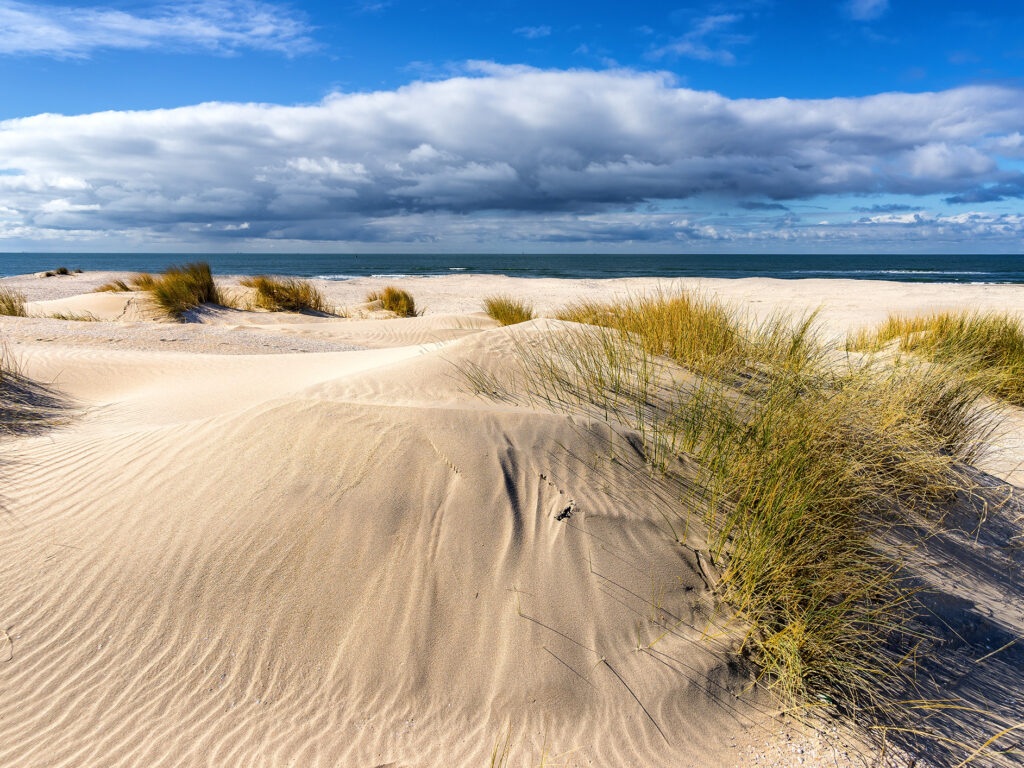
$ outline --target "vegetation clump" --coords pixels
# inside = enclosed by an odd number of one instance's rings
[[[892,642],[914,611],[911,587],[903,580],[899,558],[878,546],[882,535],[909,516],[937,516],[953,496],[975,492],[967,466],[985,450],[994,421],[979,387],[961,374],[960,362],[888,361],[846,354],[827,345],[816,331],[814,317],[777,316],[761,323],[748,322],[732,307],[689,293],[663,293],[610,304],[576,303],[558,314],[559,318],[581,323],[545,340],[523,338],[517,345],[518,371],[493,375],[480,368],[462,371],[475,391],[490,397],[525,401],[572,413],[581,411],[637,436],[647,464],[676,484],[681,503],[664,513],[678,541],[685,540],[696,516],[708,533],[709,558],[722,572],[716,591],[735,611],[739,626],[745,627],[743,645],[763,671],[762,678],[789,706],[827,703],[834,709],[849,712],[893,706],[894,678],[904,679],[902,659]]]
[[[507,295],[493,295],[485,298],[483,304],[484,311],[502,326],[512,325],[532,320],[535,316],[532,304]]]
[[[26,317],[25,304],[25,296],[21,292],[0,284],[0,315],[15,316]]]
[[[170,267],[161,275],[155,277],[145,276],[153,281],[148,289],[155,303],[171,317],[180,318],[188,311],[204,304],[221,304],[220,294],[214,282],[209,264],[202,262],[197,262]]]
[[[172,317],[180,319],[188,311],[206,303],[215,304],[222,304],[222,297],[213,279],[209,265],[203,261],[170,267],[162,274],[156,275],[141,273],[133,276],[126,281],[117,279],[97,287],[94,292],[115,292],[142,291],[150,293],[157,306]]]
[[[383,309],[390,311],[399,317],[414,317],[418,315],[414,299],[411,294],[394,286],[387,286],[380,291],[372,291],[365,296],[368,303],[379,301]]]
[[[255,297],[254,302],[256,306],[269,311],[304,312],[330,313],[330,307],[321,291],[309,281],[293,278],[278,278],[264,275],[242,278],[240,284],[254,289]]]
[[[954,362],[969,372],[990,392],[1018,406],[1024,406],[1024,327],[1019,317],[1010,314],[964,311],[960,312],[943,312],[914,317],[892,315],[878,330],[860,332],[849,339],[848,348],[855,351],[876,352],[893,343],[902,351],[911,352],[938,363]]]
[[[14,357],[5,343],[0,342],[0,435],[9,436],[26,433],[31,433],[56,423],[67,404],[49,388],[23,375]]]
[[[118,279],[102,284],[93,290],[96,292],[127,292],[133,289],[123,280]]]

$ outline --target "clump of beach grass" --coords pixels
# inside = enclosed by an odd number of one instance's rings
[[[128,292],[134,289],[124,280],[117,279],[103,284],[95,288],[93,292]]]
[[[414,299],[410,293],[394,286],[386,286],[382,290],[369,292],[366,297],[366,302],[370,303],[379,301],[383,309],[390,311],[399,317],[416,317],[419,313],[416,307]]]
[[[66,402],[48,387],[25,376],[6,342],[0,341],[0,434],[7,436],[30,433],[57,423],[62,412],[66,407]]]
[[[493,295],[485,298],[483,302],[483,308],[485,312],[502,326],[507,326],[529,321],[535,318],[533,304],[507,295]]]
[[[517,341],[518,368],[506,378],[479,368],[462,371],[473,388],[485,396],[524,401],[571,413],[581,412],[637,434],[649,467],[676,481],[681,503],[666,515],[676,539],[684,541],[696,515],[709,534],[709,556],[723,574],[715,592],[734,609],[744,632],[743,647],[761,668],[762,678],[791,708],[826,703],[835,710],[854,712],[895,706],[891,693],[905,669],[893,645],[914,610],[911,588],[903,580],[900,561],[878,545],[885,532],[909,516],[939,517],[950,498],[974,491],[967,466],[985,450],[994,421],[980,388],[961,375],[961,366],[927,361],[886,362],[829,348],[816,330],[813,317],[777,316],[761,323],[748,322],[735,308],[689,293],[662,293],[609,304],[576,303],[558,315],[581,324],[551,336]]]
[[[186,312],[203,304],[222,304],[223,299],[213,279],[211,269],[206,262],[196,262],[167,268],[163,274],[155,275],[148,273],[142,273],[132,276],[127,281],[118,279],[104,284],[96,288],[94,292],[114,292],[141,291],[150,293],[155,304],[168,315],[180,320]]]
[[[71,313],[57,313],[46,316],[48,318],[68,321],[85,322],[98,322],[102,319],[89,312],[77,313]]]
[[[980,384],[994,394],[1018,406],[1024,406],[1024,325],[1019,317],[1011,314],[964,311],[935,313],[919,316],[891,315],[879,329],[851,335],[847,347],[855,351],[877,352],[890,345],[940,363],[954,362],[976,377]]]
[[[241,279],[239,284],[254,289],[254,303],[257,307],[271,311],[330,313],[331,309],[321,291],[309,281],[293,278],[282,278],[260,275]]]
[[[169,315],[180,319],[186,312],[203,304],[221,304],[220,294],[214,282],[210,266],[202,261],[169,268],[160,276],[153,278],[152,286],[148,288],[155,303]]]
[[[0,284],[0,315],[15,316],[26,317],[25,304],[25,297],[23,293],[19,291]]]

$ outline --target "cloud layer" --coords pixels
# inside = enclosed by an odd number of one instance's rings
[[[173,3],[156,7],[146,14],[134,14],[101,6],[73,7],[0,0],[0,55],[42,55],[63,58],[83,57],[98,49],[201,49],[219,52],[231,52],[242,48],[268,50],[290,55],[310,51],[315,45],[309,36],[310,30],[304,19],[286,7],[256,0],[212,0]]]
[[[852,217],[848,224],[802,223],[790,212],[793,202],[836,195],[940,195],[967,202],[1024,195],[1024,176],[1007,160],[1022,156],[1019,126],[1024,125],[1024,93],[996,86],[830,100],[738,99],[680,88],[666,75],[625,71],[548,71],[476,63],[471,74],[374,93],[334,94],[311,106],[213,103],[168,110],[106,112],[77,116],[43,115],[0,122],[0,240],[52,238],[203,239],[229,238],[382,242],[620,241],[667,242],[696,239],[750,241],[808,237],[862,238],[868,232],[897,234],[912,227],[935,236],[1020,237],[1021,218],[974,212],[905,220],[897,216]],[[703,210],[734,210],[739,216],[711,223],[701,214],[678,215],[681,200]]]

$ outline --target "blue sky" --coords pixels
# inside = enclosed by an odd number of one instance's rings
[[[1024,232],[1024,13],[1015,2],[923,3],[899,1],[669,3],[405,2],[280,3],[231,0],[181,2],[41,3],[0,1],[0,250],[491,250],[1019,252]]]

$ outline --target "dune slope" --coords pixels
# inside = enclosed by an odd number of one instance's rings
[[[696,534],[679,546],[667,531],[656,508],[672,502],[668,488],[630,467],[630,455],[608,462],[608,433],[562,416],[485,403],[464,392],[454,370],[463,364],[501,365],[510,348],[506,330],[486,330],[466,338],[416,347],[306,355],[234,356],[88,350],[53,345],[24,348],[27,372],[58,386],[77,403],[64,426],[4,444],[0,573],[0,761],[7,766],[463,766],[488,764],[495,740],[511,727],[514,765],[536,764],[544,750],[567,765],[702,765],[735,763],[730,740],[746,729],[766,729],[771,704],[755,692],[730,635],[702,638],[715,610]]]

